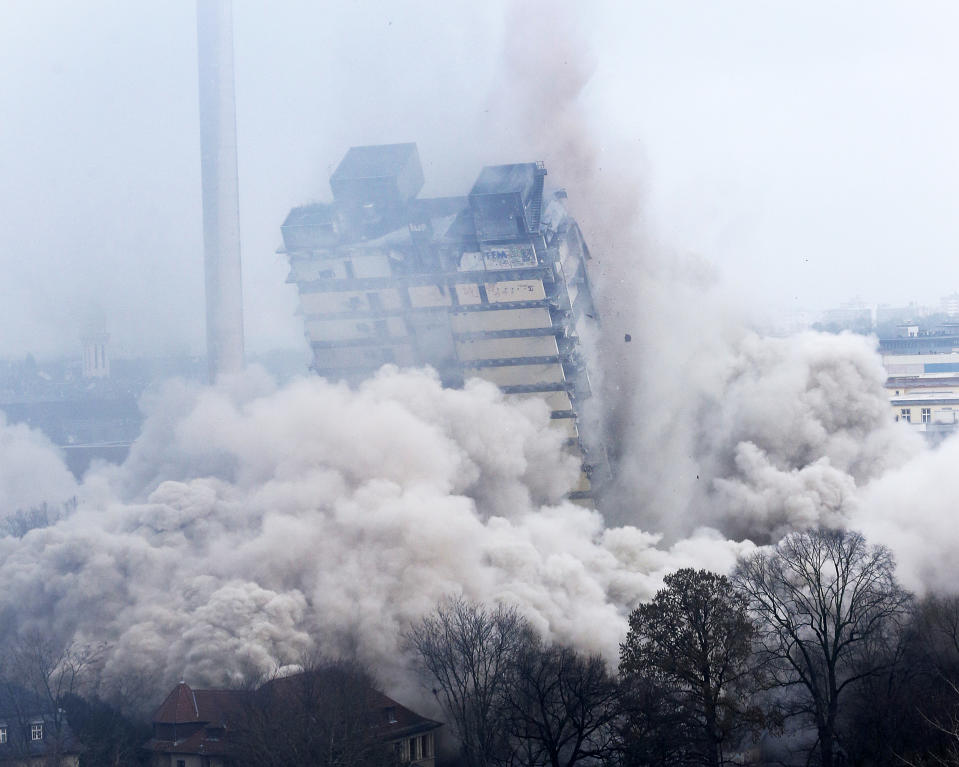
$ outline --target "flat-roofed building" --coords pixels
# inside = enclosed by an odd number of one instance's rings
[[[415,143],[351,148],[330,179],[334,202],[294,208],[282,226],[283,248],[291,266],[288,281],[296,284],[315,371],[328,378],[358,381],[385,364],[435,367],[445,385],[460,386],[470,376],[489,380],[511,396],[541,396],[549,405],[554,426],[566,435],[570,449],[582,456],[583,474],[572,499],[590,499],[593,482],[608,471],[603,447],[581,431],[578,417],[591,389],[581,343],[586,326],[596,322],[586,263],[591,257],[578,225],[567,212],[564,190],[546,191],[546,169],[541,161],[484,167],[467,196],[419,199],[424,179]]]
[[[879,343],[883,364],[887,374],[885,385],[896,422],[910,424],[912,429],[923,433],[933,444],[959,428],[959,351],[955,351],[959,338],[950,333],[928,333],[893,339],[881,339]]]

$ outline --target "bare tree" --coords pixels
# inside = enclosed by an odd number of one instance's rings
[[[760,722],[759,711],[748,703],[758,683],[758,676],[752,660],[752,639],[756,629],[747,614],[745,598],[735,592],[728,578],[703,570],[685,568],[665,577],[665,585],[650,602],[641,605],[629,616],[630,630],[621,648],[620,672],[629,680],[645,679],[644,690],[658,689],[665,710],[672,711],[670,729],[685,739],[684,761],[716,767],[726,762],[724,749],[729,741]],[[676,719],[682,722],[682,728],[676,728]]]
[[[690,763],[690,745],[695,742],[697,736],[692,730],[691,723],[682,705],[655,672],[622,676],[620,683],[620,699],[621,715],[617,723],[617,747],[615,764],[625,767],[684,767]]]
[[[505,697],[505,726],[511,741],[510,763],[528,766],[570,767],[585,762],[595,763],[611,754],[615,739],[614,724],[619,714],[617,682],[609,674],[604,660],[597,655],[583,656],[571,648],[556,645],[546,646],[532,642],[517,653]]]
[[[55,639],[35,631],[16,639],[3,648],[1,678],[6,701],[17,721],[16,732],[7,734],[16,748],[24,753],[31,753],[35,740],[31,729],[39,724],[45,760],[51,764],[59,764],[61,758],[68,749],[75,747],[67,721],[64,704],[69,697],[79,694],[93,679],[102,659],[102,647],[59,642]]]
[[[916,633],[924,658],[929,666],[941,677],[959,681],[959,595],[950,595],[930,594],[921,599],[917,605],[915,620]]]
[[[866,735],[872,743],[889,741],[897,764],[922,764],[959,765],[959,596],[944,594],[930,594],[917,601],[908,630],[904,634],[904,658],[889,674],[903,682],[894,689],[898,697],[888,702],[884,698],[884,689],[876,690],[872,680],[866,680],[866,689],[857,690],[861,711],[880,720],[882,729]],[[865,729],[856,721],[860,731]]]
[[[271,679],[245,695],[246,703],[238,716],[233,736],[234,760],[238,766],[277,767],[296,764],[326,767],[383,767],[394,764],[394,755],[382,740],[376,711],[370,704],[370,696],[375,687],[371,674],[358,663],[317,658],[306,663],[302,672]]]
[[[761,550],[739,561],[732,582],[745,597],[758,626],[758,643],[776,685],[800,691],[794,713],[808,716],[816,728],[819,758],[823,767],[832,767],[838,744],[837,722],[844,691],[859,681],[881,671],[889,661],[888,645],[910,605],[911,597],[895,580],[893,555],[883,546],[869,546],[862,535],[856,532],[824,529],[790,534],[771,551]]]
[[[453,597],[439,605],[433,613],[411,627],[407,634],[408,642],[415,651],[419,666],[433,681],[433,690],[461,744],[463,761],[470,767],[485,767],[503,756],[505,725],[503,720],[505,695],[517,656],[531,641],[532,633],[527,623],[514,608],[502,606],[490,609],[460,597]]]
[[[138,765],[147,765],[151,760],[151,753],[143,748],[143,744],[151,737],[151,727],[149,723],[132,719],[119,709],[98,698],[87,699],[78,695],[67,695],[62,703],[72,732],[82,746],[81,764],[85,767],[134,767]]]

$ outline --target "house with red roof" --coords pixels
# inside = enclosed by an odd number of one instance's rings
[[[324,693],[322,686],[327,679],[313,671],[272,680],[255,690],[193,689],[182,681],[173,689],[153,716],[153,737],[144,745],[152,754],[153,767],[230,767],[239,760],[259,762],[255,749],[275,750],[279,754],[291,748],[291,738],[320,729],[325,716],[344,716],[343,704],[330,703],[343,694],[344,687]],[[359,739],[378,752],[393,753],[398,762],[423,767],[434,767],[436,750],[435,735],[441,723],[425,718],[376,690],[365,688],[361,691],[346,688],[354,700],[346,712]],[[295,758],[302,763],[309,761],[307,743]]]
[[[226,767],[230,764],[230,746],[228,734],[232,726],[240,721],[249,695],[247,691],[216,689],[193,689],[182,680],[165,699],[153,716],[153,737],[145,746],[153,755],[152,764],[156,767]]]

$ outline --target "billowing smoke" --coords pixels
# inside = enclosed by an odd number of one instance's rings
[[[213,683],[228,683],[231,675],[294,661],[310,650],[354,652],[394,680],[398,677],[404,628],[450,592],[476,599],[516,603],[543,633],[615,657],[629,608],[654,591],[665,571],[694,564],[726,569],[744,547],[705,531],[668,549],[657,549],[657,537],[631,527],[607,529],[598,513],[561,500],[578,475],[542,402],[507,403],[496,387],[476,380],[462,390],[443,389],[431,372],[387,369],[355,391],[312,377],[279,389],[257,369],[212,388],[174,383],[145,403],[149,415],[142,435],[124,466],[94,468],[82,483],[77,511],[54,525],[0,540],[1,609],[8,629],[40,627],[62,636],[109,642],[106,675],[120,680],[137,670],[154,669],[157,685],[182,677]],[[37,484],[57,460],[50,448],[35,454],[35,465],[18,467]]]
[[[850,516],[850,525],[861,530],[871,539],[889,546],[897,556],[900,576],[906,586],[919,592],[930,591],[953,594],[959,590],[954,559],[959,543],[959,526],[955,523],[959,504],[959,478],[955,469],[959,456],[959,440],[953,435],[933,451],[922,452],[900,467],[884,474],[864,487]]]
[[[852,524],[894,547],[909,585],[949,584],[948,558],[955,442],[927,452],[906,429],[891,422],[878,358],[865,338],[808,334],[788,339],[760,338],[723,300],[718,276],[698,258],[668,251],[647,228],[642,216],[642,185],[630,174],[640,161],[603,161],[619,151],[595,146],[580,98],[591,74],[590,55],[578,42],[574,21],[550,5],[516,4],[505,52],[507,72],[489,100],[503,128],[497,142],[515,149],[507,160],[545,159],[553,181],[565,185],[592,252],[604,332],[593,365],[597,393],[591,417],[604,428],[618,478],[607,499],[607,518],[561,499],[577,474],[539,402],[507,403],[493,386],[473,381],[462,391],[444,390],[430,372],[387,369],[355,391],[313,377],[279,389],[256,369],[208,388],[173,382],[144,402],[147,424],[123,467],[96,466],[78,489],[48,442],[23,427],[0,425],[2,509],[80,498],[76,510],[47,527],[0,539],[0,607],[7,632],[39,627],[70,639],[107,641],[107,677],[152,669],[158,689],[181,675],[196,683],[225,683],[232,674],[287,663],[307,651],[355,652],[391,680],[400,678],[402,630],[447,593],[516,604],[545,634],[614,657],[631,607],[654,592],[665,572],[686,565],[725,570],[754,542],[771,542],[788,529],[818,524]]]
[[[725,298],[720,274],[700,257],[678,253],[662,242],[643,215],[643,160],[636,146],[600,146],[583,97],[594,67],[574,14],[542,2],[515,5],[504,52],[504,87],[493,100],[509,118],[510,138],[545,158],[550,171],[569,187],[570,205],[587,235],[594,257],[591,273],[598,296],[603,329],[591,364],[597,391],[587,415],[604,431],[616,471],[616,481],[603,500],[607,522],[635,524],[678,541],[703,525],[719,529],[725,536],[767,543],[798,527],[847,523],[854,510],[859,487],[921,452],[921,438],[892,422],[883,385],[884,373],[872,339],[809,333],[786,339],[764,338],[749,330],[747,317]],[[523,31],[542,18],[550,19],[543,34],[531,39]]]
[[[885,375],[871,339],[810,333],[786,339],[764,338],[751,331],[743,309],[725,298],[720,272],[694,254],[677,253],[659,237],[645,216],[642,144],[599,144],[584,97],[594,68],[594,59],[583,39],[581,18],[547,3],[521,3],[514,7],[504,51],[504,75],[490,100],[505,127],[503,141],[546,160],[552,178],[569,189],[570,206],[582,225],[594,257],[591,273],[598,296],[603,329],[592,366],[596,392],[590,416],[602,425],[616,469],[616,480],[603,503],[607,524],[631,524],[660,533],[665,541],[680,541],[704,525],[720,530],[723,537],[772,543],[788,530],[823,524],[853,526],[894,549],[903,580],[914,589],[956,590],[949,554],[955,542],[952,505],[957,494],[950,466],[959,448],[956,438],[931,451],[908,427],[893,422],[883,383]],[[541,34],[524,34],[535,24]]]
[[[769,542],[796,528],[845,524],[859,485],[902,463],[921,449],[920,438],[893,422],[883,385],[884,373],[871,339],[849,334],[838,336],[807,333],[784,339],[747,335],[732,351],[724,374],[718,376],[719,395],[700,409],[694,454],[702,490],[693,495],[695,506],[687,516],[712,524],[733,536]]]
[[[74,478],[58,455],[52,443],[41,433],[22,424],[9,424],[4,413],[0,412],[0,516],[7,517],[18,511],[27,511],[51,502],[65,502],[76,494],[77,488]]]

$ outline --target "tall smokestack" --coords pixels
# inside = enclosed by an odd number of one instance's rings
[[[205,277],[207,324],[207,350],[210,378],[213,383],[221,374],[237,372],[243,368],[243,329],[235,105],[233,58],[232,0],[197,0],[197,15],[202,194],[205,261]]]

